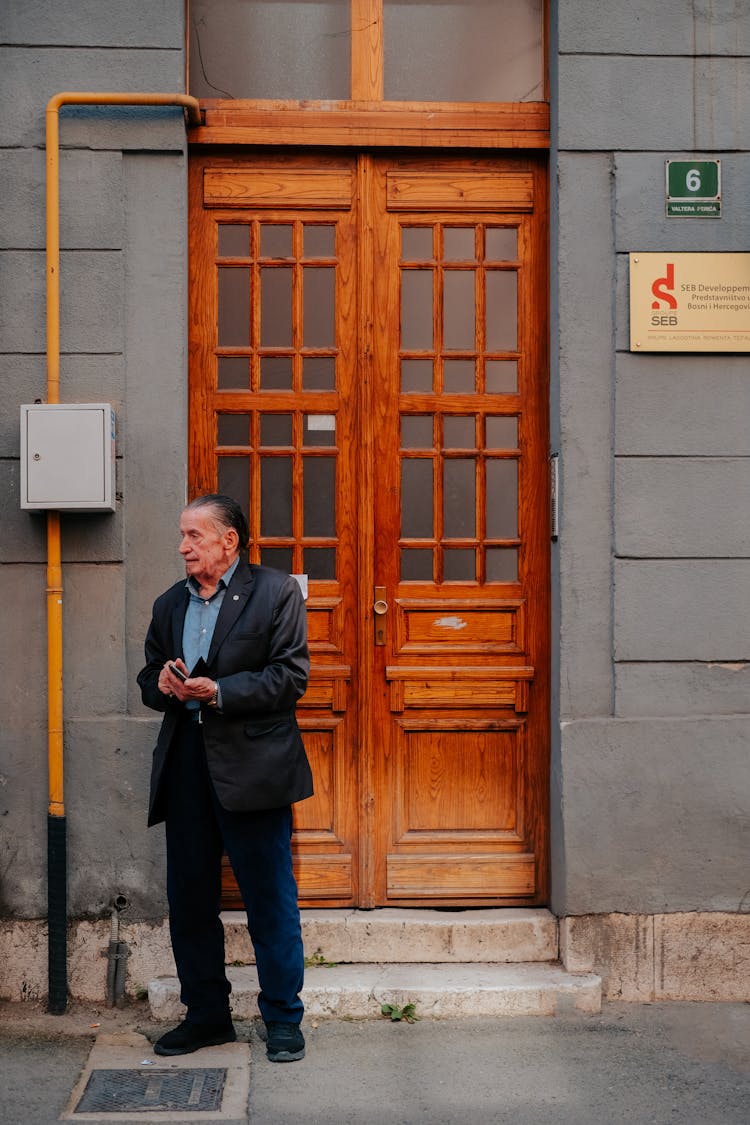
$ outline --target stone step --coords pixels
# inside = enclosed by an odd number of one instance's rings
[[[567,1011],[598,1013],[601,1009],[601,979],[591,974],[569,974],[556,964],[540,963],[510,964],[404,964],[392,963],[308,967],[303,994],[307,1020],[318,1018],[382,1019],[381,1005],[385,1003],[401,1007],[412,1002],[420,1019],[441,1019],[484,1016],[551,1015]],[[257,1017],[258,980],[254,966],[229,967],[233,1013],[238,1020]],[[159,978],[149,984],[149,1001],[153,1018],[161,1021],[178,1020],[184,1016],[177,978]]]
[[[451,911],[383,908],[375,910],[339,909],[310,909],[301,912],[303,939],[307,958],[340,964],[377,963],[487,963],[554,962],[558,957],[558,929],[556,917],[544,909],[490,909]],[[254,960],[244,912],[226,912],[222,915],[225,930],[227,964],[251,964]]]

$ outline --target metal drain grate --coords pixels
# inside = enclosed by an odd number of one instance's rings
[[[220,1109],[227,1072],[226,1068],[192,1068],[175,1070],[125,1070],[103,1069],[92,1071],[83,1094],[73,1113],[126,1113],[141,1112],[158,1113],[178,1110],[185,1113],[215,1111]]]

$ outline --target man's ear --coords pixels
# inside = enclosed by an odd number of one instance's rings
[[[226,528],[224,535],[224,541],[228,550],[237,551],[239,547],[239,535],[235,528]]]

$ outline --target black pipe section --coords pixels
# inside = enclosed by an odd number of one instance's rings
[[[119,913],[128,907],[128,900],[126,896],[118,894],[113,901],[113,906],[111,914],[111,924],[110,939],[108,949],[107,982],[106,986],[107,994],[107,1002],[109,1007],[124,1007],[127,962],[130,952],[126,943],[119,939],[120,928]]]
[[[65,816],[54,816],[49,814],[48,821],[48,1011],[52,1014],[63,1014],[67,1007],[67,837]]]
[[[117,943],[116,960],[116,965],[114,983],[114,1006],[122,1009],[125,1005],[125,993],[127,966],[127,960],[131,954],[127,943],[120,941]]]
[[[112,917],[110,938],[107,955],[107,968],[106,989],[107,1003],[108,1007],[115,1007],[115,985],[117,964],[118,940],[118,928],[115,910],[113,910]]]

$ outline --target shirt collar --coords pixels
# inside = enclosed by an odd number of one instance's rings
[[[235,572],[240,561],[238,556],[222,575],[218,581],[216,591],[212,598],[222,589],[226,588]],[[186,586],[191,593],[200,597],[199,586],[195,578],[191,574],[186,581]]]

